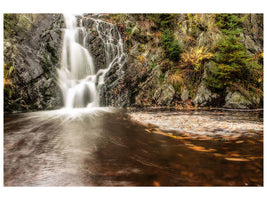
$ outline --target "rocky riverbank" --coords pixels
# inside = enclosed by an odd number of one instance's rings
[[[164,131],[166,135],[172,136],[183,135],[192,138],[208,138],[212,139],[217,138],[229,140],[233,139],[235,140],[242,137],[258,137],[259,135],[263,135],[263,118],[262,111],[257,111],[253,112],[245,111],[241,112],[237,110],[233,111],[215,110],[206,110],[176,111],[176,112],[168,110],[162,111],[158,110],[151,110],[149,111],[134,111],[129,113],[132,119],[138,122],[143,124],[148,127],[147,132],[150,133],[155,129],[160,132]]]

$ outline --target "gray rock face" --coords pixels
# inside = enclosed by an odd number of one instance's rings
[[[187,88],[185,88],[182,93],[181,96],[181,98],[183,101],[189,99],[189,90],[188,92]]]
[[[207,88],[206,87],[204,83],[202,82],[200,87],[199,87],[197,92],[196,95],[195,99],[193,101],[194,104],[198,104],[200,106],[208,106],[212,104],[213,104],[217,97],[217,94],[213,93]]]
[[[20,28],[13,37],[4,38],[5,42],[4,55],[4,59],[5,63],[11,63],[14,67],[14,72],[12,75],[12,81],[15,87],[12,97],[14,102],[19,106],[25,110],[38,110],[59,108],[62,104],[61,92],[56,83],[57,76],[56,69],[60,67],[61,41],[62,26],[64,25],[63,20],[63,16],[58,14],[24,14],[18,15],[20,20],[18,24],[17,24]],[[10,105],[5,103],[5,111],[8,111]],[[32,24],[29,26],[25,26],[22,24]]]
[[[28,83],[32,80],[38,78],[44,71],[40,63],[36,50],[28,46],[24,45],[18,45],[18,49],[19,55],[16,55],[18,56],[14,58],[15,64],[14,62],[14,67],[15,67],[19,77],[21,83]]]
[[[253,53],[258,52],[263,52],[263,15],[261,14],[248,14],[246,18],[243,22],[244,30],[243,36],[244,42],[248,50]]]
[[[172,85],[168,84],[165,84],[160,87],[160,88],[156,90],[154,95],[153,98],[157,105],[163,106],[167,106],[170,105],[173,99],[175,92],[175,91]]]
[[[102,69],[106,68],[105,50],[104,47],[102,40],[99,38],[99,34],[95,31],[91,31],[93,32],[89,32],[86,39],[86,46],[87,48],[90,52],[94,59],[94,62],[96,67],[96,71],[100,69]]]
[[[89,15],[82,18],[82,24],[86,31],[85,47],[86,47],[92,56],[94,60],[95,68],[97,75],[96,87],[98,88],[99,96],[100,106],[110,106],[121,107],[130,106],[130,102],[131,94],[128,93],[128,89],[125,82],[125,69],[126,65],[125,64],[127,57],[122,51],[123,47],[119,44],[120,38],[119,27],[101,20],[103,16],[95,15]],[[99,81],[99,79],[104,73],[102,69],[108,69],[108,70],[103,77],[103,81]]]
[[[85,41],[85,45],[93,57],[94,59],[95,66],[97,71],[100,69],[104,69],[108,67],[107,65],[117,56],[118,52],[113,48],[112,50],[111,44],[115,45],[117,45],[119,40],[119,37],[117,27],[109,23],[95,19],[91,16],[89,17],[82,18],[82,26],[86,29],[87,35]],[[106,46],[107,50],[106,48],[105,50],[105,44],[110,43],[110,45]],[[115,50],[114,52],[112,51]]]
[[[234,92],[229,92],[225,98],[225,103],[224,107],[229,108],[245,109],[252,108],[256,105],[259,105],[260,101],[260,98],[255,96],[250,99],[244,96],[240,93],[236,91]]]
[[[142,83],[137,87],[141,89],[140,90],[138,94],[135,98],[135,106],[152,106],[153,104],[152,100],[158,99],[159,98],[161,94],[161,90],[157,92],[159,93],[158,94],[154,94],[155,91],[161,87],[160,78],[160,77],[162,73],[159,66],[156,66],[152,71],[150,75],[145,82]],[[154,95],[154,99],[153,97]]]

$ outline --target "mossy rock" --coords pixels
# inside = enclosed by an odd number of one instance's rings
[[[260,102],[260,98],[258,96],[254,96],[250,98],[248,98],[243,95],[239,92],[237,91],[233,91],[235,92],[230,92],[226,95],[225,99],[225,103],[224,107],[228,108],[245,109],[259,107]]]

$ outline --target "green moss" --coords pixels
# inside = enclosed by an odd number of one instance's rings
[[[132,30],[131,28],[126,28],[126,34],[129,35],[131,34]]]
[[[181,85],[177,82],[175,82],[172,84],[174,89],[175,89],[176,94],[181,95],[182,91],[182,85]]]
[[[165,76],[163,72],[162,75],[161,73],[159,79],[162,84],[164,81],[164,76]]]
[[[59,29],[55,30],[55,31],[60,37],[61,39],[62,31]]]
[[[47,43],[46,48],[51,55],[51,60],[54,64],[58,62],[57,53],[55,49],[53,48],[48,44]]]
[[[137,27],[136,27],[133,33],[135,35],[140,35],[141,33],[141,29]]]
[[[16,34],[17,33],[17,29],[18,29],[17,25],[19,21],[19,15],[17,14],[4,14],[4,37],[6,38],[11,37],[11,36]]]
[[[146,48],[145,44],[141,44],[141,46],[140,44],[138,50],[140,53],[144,53],[146,49]]]

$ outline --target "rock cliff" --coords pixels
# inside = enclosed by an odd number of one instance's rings
[[[78,18],[77,22],[85,28],[87,36],[84,42],[86,47],[93,57],[98,77],[103,73],[102,69],[109,68],[101,85],[100,80],[96,82],[99,92],[101,106],[129,107],[134,106],[177,106],[187,104],[195,106],[214,106],[232,108],[261,108],[263,103],[263,14],[239,14],[235,15],[203,14],[115,14],[93,15],[89,14]],[[62,106],[62,99],[60,91],[56,83],[57,77],[56,69],[60,67],[62,36],[64,25],[63,15],[57,14],[5,14],[4,19],[4,55],[5,69],[10,72],[5,81],[12,80],[12,83],[5,95],[5,111],[20,110],[33,110],[54,109]],[[238,47],[233,62],[223,63],[224,56],[222,48],[233,48],[234,44]],[[224,64],[232,71],[225,75]],[[119,41],[124,42],[120,48],[111,48],[119,45]],[[244,74],[238,76],[239,67]],[[247,63],[243,69],[241,63]],[[242,60],[245,56],[247,60]]]
[[[4,62],[7,68],[13,67],[14,69],[10,75],[12,82],[12,91],[8,100],[6,94],[4,107],[5,111],[20,110],[24,111],[29,110],[33,110],[52,109],[60,107],[61,103],[61,94],[56,82],[57,74],[56,70],[60,64],[62,33],[61,27],[62,28],[64,24],[62,15],[56,14],[5,14],[4,17],[5,22],[4,31]]]

